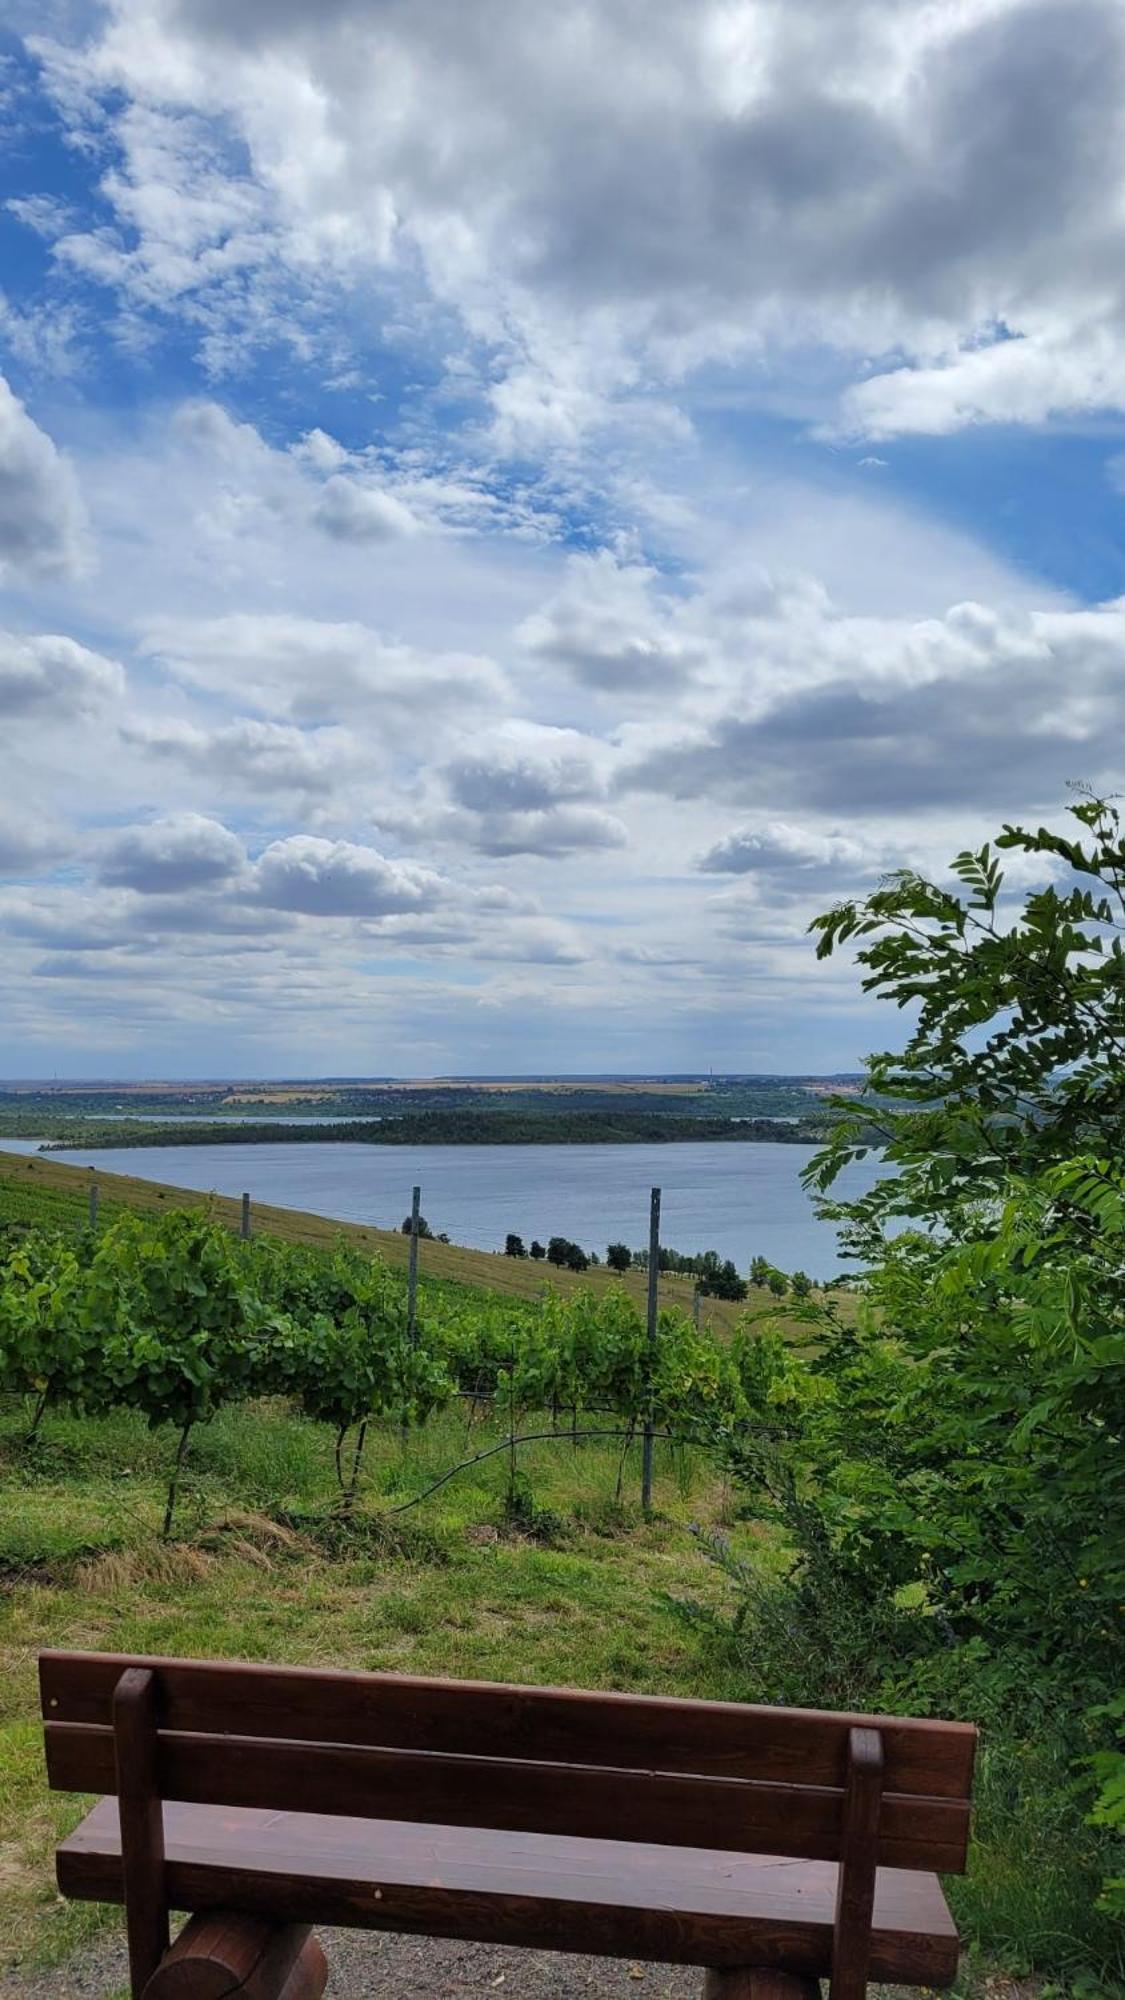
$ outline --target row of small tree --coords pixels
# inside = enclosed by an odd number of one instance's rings
[[[813,1281],[801,1270],[788,1276],[759,1255],[752,1260],[748,1283],[731,1259],[723,1259],[715,1249],[689,1255],[661,1245],[659,1252],[659,1271],[694,1277],[699,1294],[741,1302],[748,1297],[750,1285],[767,1290],[776,1298],[808,1299],[813,1289]],[[504,1255],[517,1259],[545,1260],[556,1267],[583,1271],[602,1262],[597,1252],[586,1252],[581,1246],[562,1236],[553,1236],[545,1246],[535,1238],[528,1249],[519,1233],[506,1235]],[[649,1259],[647,1249],[633,1249],[624,1242],[611,1242],[605,1251],[605,1265],[620,1275],[631,1269],[647,1271]]]
[[[525,1246],[523,1238],[517,1233],[507,1233],[504,1254],[510,1258],[546,1261],[556,1268],[583,1271],[600,1263],[597,1253],[587,1253],[576,1243],[562,1236],[552,1236],[545,1247],[538,1239],[533,1239],[529,1247]]]

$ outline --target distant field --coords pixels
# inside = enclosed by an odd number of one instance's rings
[[[561,1294],[622,1283],[638,1303],[645,1299],[646,1274],[632,1270],[619,1279],[604,1266],[578,1273],[428,1239],[419,1246],[424,1276],[518,1298],[537,1298],[547,1283]],[[10,1220],[62,1227],[79,1224],[85,1217],[92,1171],[39,1156],[0,1153],[0,1222]],[[340,1238],[399,1267],[408,1261],[408,1240],[400,1234],[255,1202],[253,1220],[255,1231],[296,1243],[328,1245]],[[205,1206],[209,1214],[236,1230],[240,1224],[240,1202],[201,1190],[197,1192],[98,1169],[99,1217],[107,1219],[123,1208],[149,1214],[167,1207]],[[745,1305],[714,1299],[701,1300],[701,1324],[726,1332],[732,1332],[743,1312],[774,1303],[767,1292],[752,1290]],[[693,1281],[668,1274],[660,1278],[660,1303],[692,1312]]]
[[[137,1114],[199,1118],[245,1117],[284,1118],[298,1112],[323,1116],[390,1117],[477,1114],[500,1120],[521,1115],[559,1123],[596,1114],[645,1114],[670,1120],[774,1118],[780,1120],[825,1118],[824,1098],[839,1086],[831,1077],[656,1077],[357,1079],[112,1083],[0,1083],[0,1130],[44,1137],[57,1132],[60,1120],[121,1118]]]
[[[488,1095],[530,1093],[538,1095],[603,1094],[610,1095],[697,1096],[709,1089],[707,1083],[686,1079],[664,1081],[641,1079],[603,1080],[479,1080],[468,1086],[460,1079],[410,1079],[349,1085],[349,1092],[410,1093],[421,1091],[460,1092],[468,1089]],[[222,1100],[227,1105],[250,1106],[257,1104],[320,1100],[341,1094],[333,1089],[295,1085],[237,1089],[227,1093]]]

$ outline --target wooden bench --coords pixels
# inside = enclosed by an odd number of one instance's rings
[[[959,1943],[937,1877],[965,1867],[976,1730],[960,1724],[398,1676],[56,1652],[40,1660],[48,1780],[54,1790],[105,1795],[57,1852],[57,1878],[65,1897],[125,1904],[133,2000],[194,2000],[236,1994],[251,2000],[317,2000],[327,1973],[310,1925],[349,1926],[704,1966],[708,2000],[762,2000],[785,1989],[807,1997],[822,1974],[831,1977],[831,2000],[862,2000],[868,1979],[946,1986],[955,1976]],[[168,1909],[197,1913],[169,1949]]]

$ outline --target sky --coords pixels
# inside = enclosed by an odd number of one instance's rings
[[[334,0],[0,0],[0,1076],[95,1077],[845,1070],[896,1036],[846,960],[815,963],[809,918],[903,866],[935,873],[1008,820],[1059,820],[1072,782],[1110,790],[1121,779],[1125,677],[1125,5],[1116,0]]]

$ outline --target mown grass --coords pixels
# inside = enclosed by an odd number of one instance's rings
[[[734,1693],[731,1679],[711,1670],[661,1607],[662,1592],[706,1587],[687,1524],[722,1519],[729,1497],[700,1454],[657,1445],[657,1518],[645,1522],[638,1507],[639,1458],[630,1452],[623,1500],[615,1499],[620,1447],[564,1441],[520,1448],[519,1463],[537,1509],[530,1533],[514,1530],[505,1519],[506,1454],[477,1465],[417,1509],[389,1515],[454,1462],[500,1437],[488,1420],[469,1439],[460,1413],[437,1420],[404,1445],[395,1431],[372,1436],[356,1521],[340,1522],[329,1431],[276,1406],[231,1408],[200,1431],[194,1440],[176,1540],[162,1545],[157,1536],[172,1438],[125,1413],[96,1421],[52,1412],[30,1451],[23,1442],[27,1411],[11,1403],[0,1417],[0,1955],[30,1964],[58,1961],[117,1914],[61,1903],[53,1887],[52,1848],[81,1814],[82,1801],[49,1796],[44,1786],[34,1658],[45,1645],[221,1656],[700,1694]]]
[[[740,1699],[770,1698],[770,1689],[742,1655],[704,1643],[665,1608],[669,1594],[720,1604],[725,1583],[702,1558],[690,1526],[722,1527],[769,1580],[785,1571],[785,1553],[773,1537],[735,1521],[737,1500],[701,1453],[658,1442],[655,1517],[645,1521],[638,1506],[639,1451],[629,1451],[619,1499],[620,1446],[568,1439],[520,1447],[517,1465],[532,1499],[521,1530],[505,1516],[506,1454],[470,1467],[423,1504],[393,1513],[457,1461],[500,1440],[502,1425],[449,1412],[404,1442],[395,1429],[373,1431],[354,1521],[340,1518],[330,1432],[277,1404],[232,1406],[195,1434],[174,1540],[162,1544],[158,1532],[173,1437],[124,1412],[95,1420],[52,1411],[29,1448],[27,1408],[10,1399],[0,1413],[0,1961],[19,1969],[60,1963],[120,1914],[61,1901],[53,1888],[52,1849],[83,1812],[84,1802],[46,1792],[34,1660],[44,1646],[276,1660]],[[1016,1975],[1034,1964],[1082,1968],[1084,1944],[1075,1913],[1089,1908],[1091,1858],[1083,1850],[1065,1771],[1044,1745],[985,1744],[977,1788],[977,1836],[969,1878],[949,1887],[970,1944],[963,1990],[995,1993],[997,1963]],[[1072,1982],[1084,2000],[1107,1990],[1103,1975]]]

